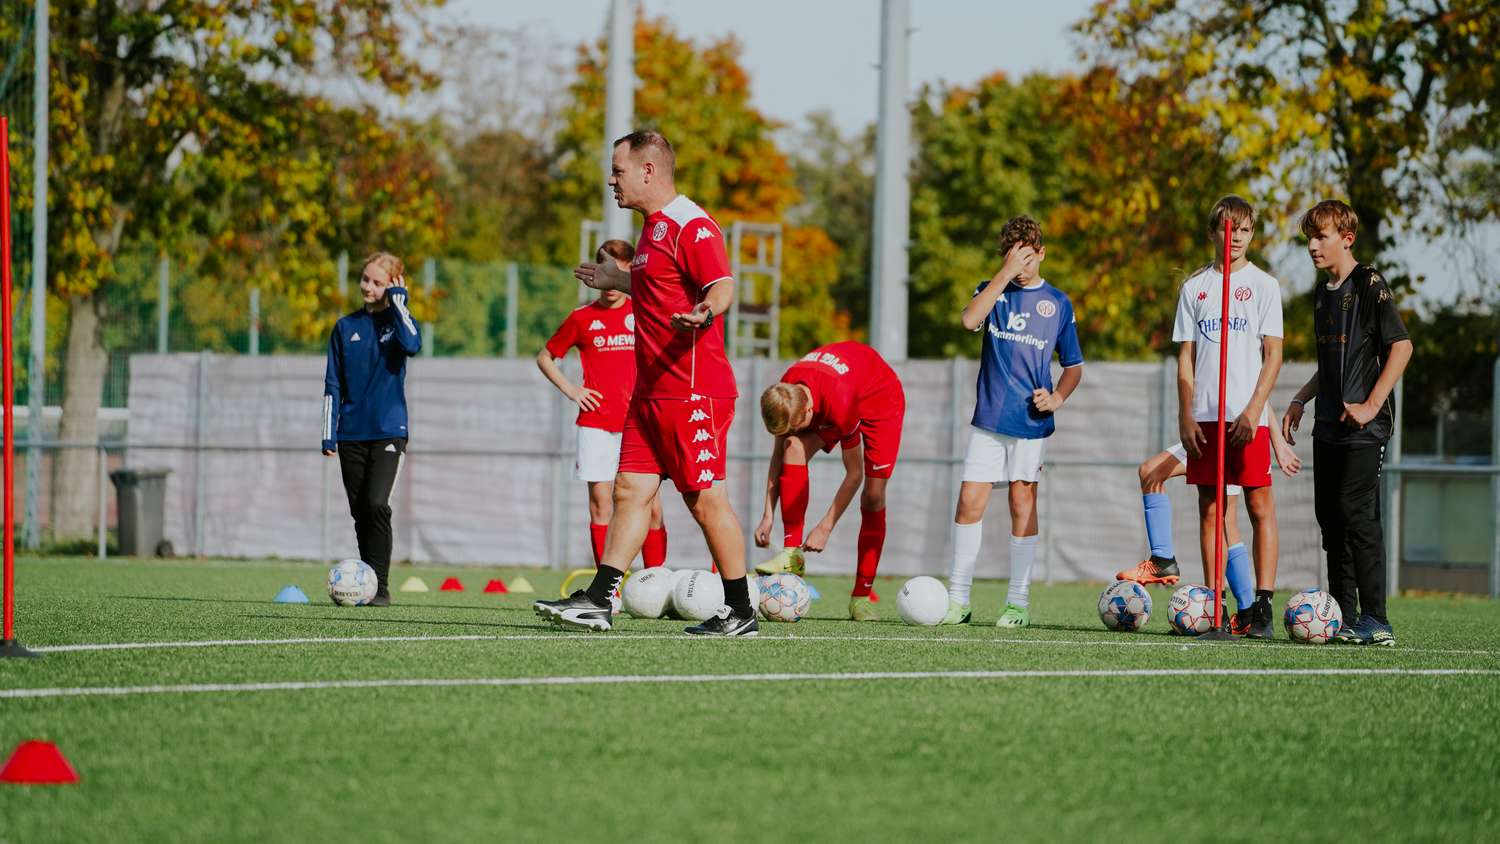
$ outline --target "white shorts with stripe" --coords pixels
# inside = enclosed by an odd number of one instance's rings
[[[978,428],[972,428],[964,464],[963,481],[996,485],[1017,481],[1037,483],[1043,466],[1045,453],[1045,440],[1020,438],[996,433]]]

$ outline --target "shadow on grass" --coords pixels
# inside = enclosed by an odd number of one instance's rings
[[[389,624],[435,626],[455,626],[497,629],[517,629],[531,632],[540,631],[552,631],[557,629],[549,624],[540,623],[524,624],[516,623],[431,620],[393,617],[379,617],[367,614],[326,616],[300,615],[281,615],[246,613],[240,617],[283,621],[290,620],[305,620],[328,621],[359,624]]]

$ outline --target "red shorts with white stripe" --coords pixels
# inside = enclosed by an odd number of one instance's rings
[[[1252,440],[1240,447],[1225,441],[1225,484],[1251,488],[1272,485],[1270,436],[1268,426],[1259,426]],[[1188,484],[1213,487],[1217,470],[1217,441],[1214,423],[1203,422],[1199,424],[1207,441],[1203,444],[1200,458],[1188,457],[1186,479]]]
[[[734,414],[734,399],[700,397],[692,400],[672,399],[632,399],[626,419],[620,449],[619,472],[653,474],[671,479],[680,492],[705,490],[726,477],[727,437]]]

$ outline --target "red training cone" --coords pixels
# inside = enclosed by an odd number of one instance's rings
[[[485,593],[492,593],[507,594],[509,591],[504,583],[502,579],[490,579],[482,591]]]
[[[20,744],[0,771],[0,782],[23,784],[70,784],[79,782],[79,776],[54,743],[37,740],[29,740]]]
[[[464,587],[457,577],[449,577],[443,581],[440,587],[440,591],[464,591]]]

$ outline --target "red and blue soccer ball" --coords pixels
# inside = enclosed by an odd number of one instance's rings
[[[1213,611],[1214,598],[1212,590],[1200,585],[1183,585],[1174,592],[1169,602],[1168,621],[1173,631],[1180,635],[1194,636],[1207,632],[1214,626]]]
[[[797,575],[784,572],[763,577],[759,582],[760,592],[759,607],[762,616],[767,620],[785,622],[796,622],[808,611],[811,601],[811,594],[806,583]]]
[[[1343,627],[1342,613],[1337,601],[1327,592],[1317,589],[1307,589],[1290,597],[1283,613],[1284,628],[1291,640],[1311,644],[1322,644],[1331,640]]]
[[[1099,599],[1098,608],[1100,619],[1108,629],[1123,632],[1131,632],[1141,629],[1149,619],[1152,608],[1152,600],[1145,588],[1141,584],[1131,581],[1117,581],[1104,590]]]

